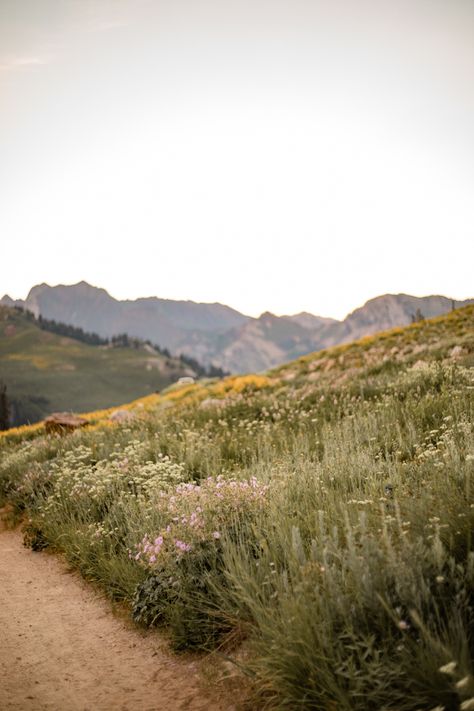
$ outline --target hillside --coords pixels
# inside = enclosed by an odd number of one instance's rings
[[[113,597],[124,602],[137,624],[165,629],[175,649],[220,650],[226,659],[226,674],[239,690],[247,689],[247,708],[299,708],[334,711],[469,709],[474,703],[474,578],[472,534],[474,523],[474,305],[442,316],[307,355],[261,375],[237,376],[171,388],[126,405],[133,418],[124,425],[110,423],[107,413],[88,413],[89,426],[64,438],[46,435],[41,424],[0,434],[0,500],[9,502],[14,516],[29,515],[24,539],[35,551],[46,547],[63,552],[69,562]]]
[[[234,397],[240,401],[242,391],[257,392],[261,386],[266,393],[277,392],[280,397],[287,396],[297,400],[301,389],[305,393],[324,387],[336,388],[348,384],[352,387],[363,386],[375,380],[388,381],[390,377],[430,362],[474,367],[474,304],[442,316],[414,323],[404,328],[396,328],[344,344],[308,354],[259,375],[230,376],[220,380],[210,379],[189,385],[156,388],[143,399],[136,398],[126,406],[124,399],[109,406],[98,406],[97,418],[93,412],[87,417],[96,425],[103,417],[108,426],[108,410],[102,415],[100,411],[106,407],[123,406],[141,415],[144,407],[148,414],[165,409],[168,417],[171,412],[169,407],[196,406],[215,407],[232,405]],[[130,349],[117,349],[119,359],[130,357],[135,365],[139,363],[149,373],[149,352],[137,352]],[[61,371],[61,362],[68,339],[61,338],[59,349],[53,334],[45,334],[41,340],[35,327],[33,339],[55,344],[58,361],[54,365]],[[18,312],[3,308],[11,318],[17,317],[21,323],[24,319]],[[14,353],[16,348],[11,348],[11,363],[22,362]],[[0,346],[5,354],[5,328],[2,339],[0,332]],[[36,354],[24,357],[39,366]],[[112,360],[116,357],[115,349],[104,350]],[[173,371],[172,383],[178,378],[178,371]],[[3,371],[4,365],[0,350],[0,362]],[[36,424],[33,432],[42,432]],[[179,376],[191,374],[189,370]],[[86,407],[83,412],[95,409]],[[95,357],[86,350],[88,357]],[[105,352],[101,349],[101,360]],[[158,357],[154,367],[158,368]],[[27,433],[29,428],[21,428]],[[75,408],[76,413],[82,408]]]
[[[138,349],[88,345],[75,339],[60,336],[42,329],[18,310],[0,306],[0,381],[6,384],[8,396],[12,405],[12,424],[16,425],[41,419],[52,411],[89,410],[116,406],[124,402],[162,389],[182,376],[194,373],[177,359],[165,357],[149,346],[143,346]]]
[[[474,300],[455,301],[443,296],[415,297],[403,294],[387,294],[372,299],[340,321],[306,313],[279,317],[266,311],[258,318],[250,318],[224,305],[167,300],[154,297],[138,299],[134,301],[117,301],[104,290],[80,281],[77,285],[51,287],[43,283],[32,288],[25,302],[14,302],[6,295],[1,302],[10,306],[16,303],[37,314],[95,332],[105,337],[124,332],[130,335],[154,342],[176,354],[183,353],[206,365],[213,364],[233,373],[262,371],[313,351],[349,341],[393,327],[407,325],[416,317],[430,318],[471,303]]]

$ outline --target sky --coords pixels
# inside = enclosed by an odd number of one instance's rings
[[[68,284],[85,280],[122,299],[146,296],[225,303],[253,316],[268,310],[279,315],[304,311],[341,318],[368,299],[384,293],[441,294],[458,298],[474,297],[474,2],[469,0],[0,0],[0,291],[22,299],[35,283]]]

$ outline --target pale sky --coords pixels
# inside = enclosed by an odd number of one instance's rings
[[[442,294],[456,298],[474,297],[474,1],[465,0],[0,0],[0,292],[23,299],[33,284],[86,281],[105,288],[116,298],[147,296],[225,303],[253,316],[267,309],[278,314],[306,311],[337,318],[381,293]]]

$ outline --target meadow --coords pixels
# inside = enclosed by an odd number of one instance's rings
[[[472,540],[474,517],[474,310],[471,305],[447,315],[307,356],[263,375],[232,377],[173,388],[128,406],[135,419],[112,426],[105,413],[89,414],[90,426],[68,436],[46,435],[41,426],[8,431],[0,437],[0,499],[12,506],[12,517],[24,522],[26,543],[38,551],[47,547],[62,553],[84,576],[127,605],[137,624],[162,628],[175,649],[218,653],[237,669],[248,690],[248,708],[313,709],[328,711],[468,711],[474,708],[474,553]]]
[[[147,350],[144,343],[139,348],[127,347],[107,347],[85,343],[79,340],[42,329],[37,323],[19,310],[0,306],[0,384],[6,384],[8,397],[11,402],[11,415],[14,424],[32,423],[42,419],[54,411],[80,411],[115,406],[163,388],[189,372],[185,364],[174,358],[169,358],[160,353]]]

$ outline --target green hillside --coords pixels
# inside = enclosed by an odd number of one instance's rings
[[[217,682],[223,677],[246,695],[245,708],[332,711],[467,711],[474,707],[474,305],[452,313],[306,356],[262,375],[237,376],[171,388],[128,405],[133,417],[125,424],[112,424],[105,414],[95,413],[83,429],[67,436],[46,435],[42,425],[0,434],[0,502],[9,502],[12,518],[25,520],[25,541],[33,548],[59,550],[84,576],[127,605],[136,624],[163,629],[175,649],[218,650],[212,660]]]
[[[184,364],[153,351],[149,347],[131,348],[100,346],[92,346],[71,338],[63,337],[41,329],[36,322],[29,319],[20,311],[0,306],[0,381],[6,384],[8,396],[12,404],[14,425],[37,421],[53,411],[87,411],[114,406],[161,389],[188,372]]]

